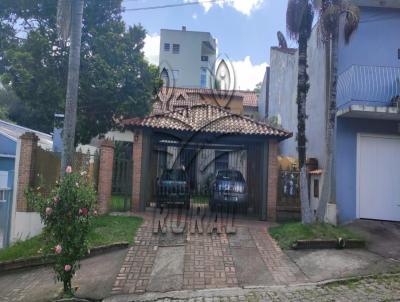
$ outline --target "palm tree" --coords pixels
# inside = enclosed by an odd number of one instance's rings
[[[65,43],[69,39],[70,44],[67,86],[64,123],[63,138],[63,145],[61,165],[61,173],[63,173],[68,165],[72,165],[74,153],[74,146],[76,122],[77,110],[77,105],[79,78],[80,61],[81,39],[83,10],[84,0],[58,0],[57,13],[57,23],[60,34]]]
[[[310,37],[312,30],[312,25],[314,14],[312,3],[308,0],[289,0],[287,10],[286,20],[287,30],[290,38],[297,41],[299,46],[298,73],[297,97],[298,117],[298,123],[297,144],[300,175],[300,194],[302,217],[302,222],[306,224],[312,223],[313,219],[313,215],[311,213],[308,190],[308,183],[306,167],[306,135],[305,131],[306,125],[306,100],[309,87],[308,81],[309,79],[307,72],[307,52],[308,40]]]
[[[318,28],[320,40],[328,47],[330,47],[330,65],[329,88],[329,100],[326,143],[327,147],[327,153],[324,178],[321,195],[321,199],[317,211],[317,219],[321,222],[325,220],[326,207],[329,202],[335,203],[335,180],[334,157],[336,119],[336,110],[337,82],[338,76],[337,72],[338,60],[338,46],[340,30],[340,20],[344,19],[343,33],[346,43],[349,43],[350,37],[358,27],[360,16],[359,8],[347,0],[314,0],[314,9],[319,12],[319,17]]]

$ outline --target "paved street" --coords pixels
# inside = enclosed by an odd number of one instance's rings
[[[240,302],[272,301],[270,302],[302,301],[329,302],[336,301],[340,302],[355,301],[365,302],[366,301],[400,301],[400,275],[389,275],[372,278],[366,278],[359,280],[328,283],[329,284],[320,284],[289,286],[279,286],[252,288],[243,289],[239,288],[216,290],[209,290],[178,292],[174,292],[163,294],[149,294],[141,296],[133,296],[113,297],[105,300],[105,302],[149,301],[170,302]]]

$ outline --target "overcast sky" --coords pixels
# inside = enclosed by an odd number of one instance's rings
[[[190,2],[195,0],[124,0],[123,5],[127,10],[124,14],[124,18],[127,24],[131,25],[141,23],[148,32],[146,40],[145,53],[149,61],[158,64],[159,42],[160,28],[179,29],[184,25],[190,30],[210,32],[218,42],[218,52],[230,58],[234,65],[239,89],[253,89],[256,84],[262,81],[266,67],[269,62],[269,48],[278,44],[276,34],[279,29],[285,34],[286,0],[229,0],[225,2],[210,3],[209,0],[200,0],[203,4],[153,10],[129,11],[130,8],[134,8]],[[294,42],[288,41],[289,46],[295,46]]]

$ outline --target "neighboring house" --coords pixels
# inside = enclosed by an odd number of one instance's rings
[[[163,87],[160,91],[153,105],[153,110],[152,114],[164,113],[168,111],[173,111],[177,109],[182,109],[201,104],[209,104],[222,107],[236,114],[243,115],[247,117],[254,118],[258,117],[258,101],[256,93],[252,91],[218,90],[213,89],[193,88]]]
[[[159,66],[162,78],[164,82],[165,86],[185,87],[194,88],[213,88],[214,72],[216,60],[216,40],[207,32],[187,31],[185,26],[180,30],[161,29],[160,40]]]
[[[400,25],[400,1],[355,0],[361,10],[361,18],[359,28],[352,36],[348,45],[344,44],[344,36],[340,37],[338,53],[337,123],[335,152],[336,188],[336,204],[339,221],[345,222],[360,218],[400,221],[400,162],[397,158],[400,153],[400,117],[399,104],[400,86],[400,38],[398,32]],[[308,118],[306,122],[307,148],[307,157],[317,159],[323,176],[326,159],[326,125],[329,91],[329,51],[318,40],[318,29],[314,28],[308,47],[308,73],[310,77],[310,88],[307,100],[307,112]],[[298,52],[292,49],[272,48],[271,53],[270,87],[269,91],[268,118],[275,120],[286,129],[297,133],[297,108],[296,101]],[[280,146],[281,155],[297,157],[296,140],[292,138],[282,142]],[[322,182],[312,182],[311,186],[320,186]],[[317,196],[318,190],[310,190]]]
[[[20,154],[19,141],[20,136],[27,132],[33,132],[38,136],[39,140],[38,144],[45,150],[52,150],[53,145],[51,135],[20,126],[12,123],[0,120],[0,238],[0,248],[19,238],[24,238],[28,236],[33,236],[40,232],[41,228],[40,218],[37,213],[25,212],[18,212],[16,208],[16,183],[19,159]]]

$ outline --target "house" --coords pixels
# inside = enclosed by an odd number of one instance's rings
[[[33,236],[41,232],[40,216],[36,213],[18,211],[16,205],[17,183],[19,160],[21,152],[20,145],[20,137],[27,132],[34,132],[39,139],[39,145],[46,150],[52,150],[53,144],[51,135],[20,126],[6,121],[0,120],[0,248],[6,246],[11,242],[19,238],[24,238],[28,236]]]
[[[361,16],[359,27],[346,45],[341,29],[338,53],[337,117],[336,137],[334,155],[335,160],[336,208],[338,219],[342,223],[361,218],[396,221],[400,221],[400,187],[398,183],[400,176],[400,163],[397,159],[400,152],[400,116],[399,105],[400,85],[400,42],[398,31],[400,24],[400,5],[399,1],[355,0],[355,4],[359,5]],[[308,48],[308,69],[310,88],[307,100],[307,115],[306,128],[308,157],[317,159],[321,176],[310,184],[313,198],[318,199],[323,180],[326,161],[326,125],[329,93],[330,59],[330,49],[325,47],[318,40],[318,31],[315,27],[310,38]],[[268,119],[273,120],[286,129],[296,132],[297,124],[297,108],[296,104],[297,68],[298,54],[296,50],[272,47],[271,52],[270,84],[268,105]],[[291,138],[280,143],[280,153],[285,156],[297,157],[295,138]],[[258,102],[267,102],[265,98]]]
[[[248,211],[260,219],[276,220],[277,178],[277,146],[279,141],[289,138],[292,134],[282,129],[266,124],[232,112],[214,104],[202,103],[148,116],[144,118],[136,118],[124,120],[122,124],[125,129],[133,133],[133,169],[132,208],[137,211],[143,210],[147,207],[155,205],[155,193],[156,181],[164,169],[170,169],[184,166],[190,181],[191,195],[204,194],[203,188],[207,186],[206,179],[217,170],[224,169],[233,169],[240,170],[247,183],[248,193]]]
[[[216,41],[209,32],[188,31],[184,25],[181,30],[161,29],[160,39],[159,67],[161,72],[161,76],[166,86],[197,88],[212,88],[212,84],[214,80],[214,67],[216,60]]]

